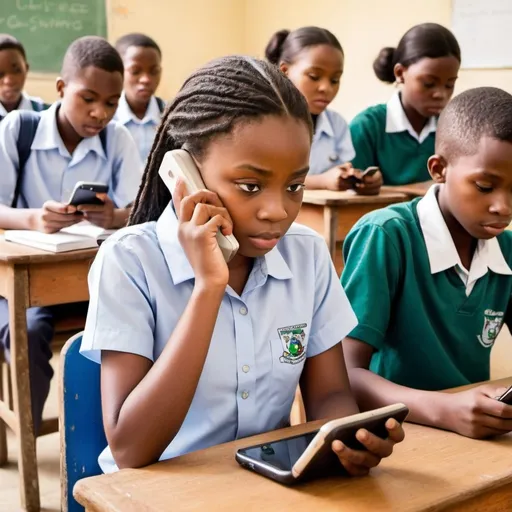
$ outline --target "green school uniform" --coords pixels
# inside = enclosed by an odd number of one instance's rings
[[[384,185],[402,185],[430,180],[427,165],[428,158],[434,154],[436,118],[432,117],[419,135],[414,131],[403,110],[398,92],[390,100],[387,104],[381,104],[368,108],[353,119],[350,125],[351,136],[356,155],[352,163],[354,167],[363,170],[370,166],[377,166],[382,170]]]
[[[393,382],[416,389],[437,390],[488,380],[490,376],[490,351],[504,322],[511,326],[512,315],[507,313],[512,291],[512,232],[507,231],[493,239],[479,242],[469,271],[464,271],[450,234],[437,204],[436,187],[432,187],[424,198],[375,211],[362,218],[349,233],[344,244],[345,267],[342,276],[342,283],[360,324],[348,335],[371,345],[375,350],[371,360],[370,370]]]

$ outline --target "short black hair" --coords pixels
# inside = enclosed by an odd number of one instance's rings
[[[460,94],[450,101],[441,114],[438,123],[436,135],[436,153],[442,156],[448,161],[452,161],[462,155],[472,155],[476,153],[480,141],[484,136],[499,140],[512,143],[512,95],[501,89],[493,87],[480,87],[468,90]]]
[[[215,137],[232,134],[236,127],[269,116],[291,117],[305,124],[312,138],[312,120],[306,100],[288,78],[275,66],[264,61],[244,56],[231,56],[214,60],[196,71],[188,78],[172,102],[167,106],[155,137],[151,151],[147,160],[141,186],[131,212],[129,221],[130,225],[156,220],[162,213],[171,199],[171,195],[158,173],[160,165],[167,151],[185,147],[195,157],[200,161]]]
[[[336,36],[327,29],[313,26],[298,28],[294,31],[284,30],[277,31],[271,38],[265,50],[265,55],[268,61],[274,64],[279,65],[282,61],[289,64],[293,63],[299,53],[309,47],[326,44],[340,50],[343,55],[343,48]]]
[[[83,69],[92,66],[110,72],[118,72],[124,75],[124,69],[123,62],[119,54],[115,48],[103,38],[95,36],[85,36],[74,41],[68,48],[64,57],[61,74],[64,80],[69,80],[78,72]]]
[[[23,57],[26,62],[26,54],[25,49],[21,42],[11,35],[9,34],[0,34],[0,51],[5,50],[13,49],[18,51]]]
[[[150,37],[144,34],[140,33],[131,33],[123,36],[116,41],[115,47],[122,57],[123,57],[128,48],[133,47],[152,48],[156,50],[160,57],[162,56],[161,50],[157,43]]]
[[[395,65],[399,63],[407,67],[424,58],[439,58],[453,56],[461,63],[461,53],[459,45],[453,33],[445,27],[436,23],[424,23],[415,26],[408,30],[401,39],[397,47],[386,47],[382,49],[373,64],[373,68],[376,75],[381,81],[388,83],[395,83],[395,78],[394,69]]]

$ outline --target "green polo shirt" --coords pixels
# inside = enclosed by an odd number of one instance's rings
[[[386,133],[387,104],[381,104],[369,108],[356,116],[350,124],[351,136],[356,155],[352,163],[356,169],[365,169],[370,166],[378,166],[383,174],[384,185],[402,185],[431,180],[427,167],[428,158],[435,153],[435,133],[431,133],[421,143],[406,131],[391,133]]]
[[[466,287],[454,268],[432,274],[426,245],[417,212],[418,199],[372,212],[361,219],[348,234],[343,248],[345,265],[341,280],[360,324],[349,335],[374,347],[370,370],[393,382],[416,389],[437,390],[488,380],[490,376],[490,354],[493,343],[504,321],[510,326],[511,315],[506,314],[512,291],[512,275],[497,274],[490,270],[476,282],[470,295],[466,297]],[[512,266],[512,232],[507,231],[497,237],[501,251],[508,266]]]

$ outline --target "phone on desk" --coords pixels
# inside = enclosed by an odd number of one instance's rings
[[[77,182],[69,200],[68,204],[73,206],[86,205],[104,205],[103,201],[96,197],[96,193],[108,193],[109,188],[108,185],[102,183],[78,181]]]
[[[510,386],[499,398],[498,396],[498,401],[500,401],[508,405],[512,405],[512,386]]]
[[[353,188],[356,184],[363,183],[365,177],[368,176],[372,176],[378,172],[380,170],[379,167],[373,166],[369,166],[366,170],[362,172],[361,177],[359,178],[355,176],[350,176],[346,179],[351,185]]]
[[[174,150],[166,153],[162,161],[159,171],[159,175],[173,196],[175,191],[176,183],[178,178],[185,182],[189,195],[206,188],[201,177],[200,172],[190,154],[184,150]],[[224,236],[219,229],[216,238],[226,262],[230,261],[238,251],[239,245],[235,237],[232,235]]]
[[[349,448],[362,450],[366,448],[355,438],[357,430],[363,428],[384,439],[389,436],[385,424],[390,417],[401,423],[405,420],[409,412],[407,406],[399,403],[363,413],[330,421],[317,430],[312,432],[238,450],[236,454],[236,460],[243,467],[284,484],[291,485],[300,481],[317,477],[347,474],[331,447],[333,440],[340,440]]]

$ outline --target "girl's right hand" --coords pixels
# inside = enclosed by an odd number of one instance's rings
[[[225,236],[233,233],[233,225],[229,214],[216,193],[204,189],[192,194],[188,195],[185,184],[182,180],[178,180],[173,199],[179,222],[178,233],[178,238],[194,271],[196,284],[210,287],[215,286],[226,288],[229,278],[229,269],[217,241],[216,236],[219,228]]]
[[[324,182],[324,188],[328,190],[341,191],[348,190],[354,187],[349,178],[353,176],[357,176],[360,171],[356,171],[352,166],[351,163],[346,163],[334,167],[324,173],[323,172]]]

